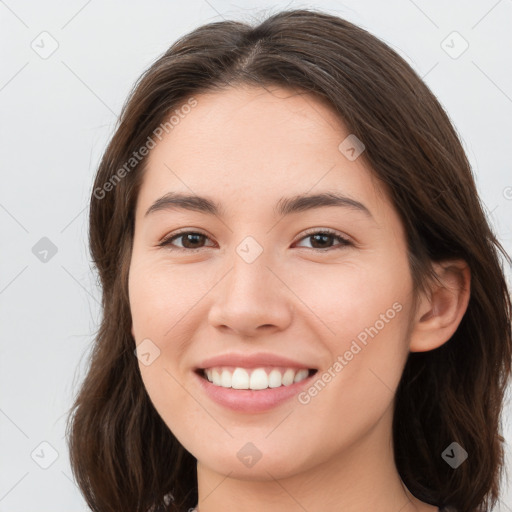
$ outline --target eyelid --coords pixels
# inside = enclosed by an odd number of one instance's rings
[[[327,252],[351,246],[355,246],[357,245],[352,239],[352,238],[332,228],[310,228],[299,235],[292,244],[294,244],[316,234],[324,234],[329,235],[340,240],[338,246],[329,247],[325,249],[301,247],[317,252]],[[210,240],[212,239],[208,234],[197,228],[183,228],[164,237],[157,245],[173,251],[181,251],[191,253],[203,250],[208,247],[203,247],[191,249],[180,247],[173,247],[170,242],[175,239],[187,234],[198,234],[203,236]]]
[[[170,246],[170,241],[177,238],[181,235],[190,234],[198,234],[203,236],[211,240],[211,236],[206,233],[200,229],[196,228],[184,228],[184,229],[173,232],[168,235],[164,236],[160,242],[156,245],[164,247]],[[169,247],[173,250],[175,249],[178,250],[183,250],[189,252],[200,250],[205,248],[189,249],[178,247]]]
[[[310,228],[300,234],[298,238],[294,242],[294,243],[298,242],[307,237],[316,234],[325,234],[342,239],[346,243],[343,245],[356,245],[352,238],[345,234],[334,229],[330,228]],[[322,251],[322,249],[318,249],[316,250]],[[323,252],[327,252],[324,249]],[[329,249],[334,249],[334,247]]]

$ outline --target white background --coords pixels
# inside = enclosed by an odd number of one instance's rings
[[[0,95],[1,121],[0,252],[0,512],[66,512],[88,510],[71,476],[64,432],[66,415],[86,368],[88,354],[99,319],[99,290],[90,262],[87,243],[87,209],[94,174],[123,103],[137,77],[179,37],[203,24],[228,18],[251,22],[284,8],[317,7],[358,24],[389,44],[421,75],[447,111],[461,137],[476,176],[478,188],[498,237],[511,254],[512,183],[511,162],[512,122],[512,0],[452,1],[402,0],[322,1],[311,3],[248,1],[239,6],[226,0],[149,1],[145,2],[85,0],[36,2],[0,0]],[[443,41],[456,30],[470,46],[456,59],[445,51]],[[58,252],[44,264],[31,251],[43,236],[51,240]],[[504,414],[508,472],[512,464],[510,445],[512,435],[510,404]],[[43,470],[30,456],[35,449],[40,463],[51,462],[52,449],[39,443],[48,442],[59,455],[49,468]],[[59,48],[45,60],[30,46],[38,45],[49,49],[52,37]],[[497,511],[512,511],[512,490],[508,488]],[[462,39],[454,39],[455,50],[461,47]]]

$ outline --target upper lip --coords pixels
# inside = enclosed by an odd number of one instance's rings
[[[229,353],[219,355],[203,360],[197,368],[204,369],[215,367],[229,366],[247,368],[256,368],[266,366],[271,366],[304,369],[315,369],[307,363],[303,363],[280,355],[268,353],[257,353],[253,354],[243,353]]]

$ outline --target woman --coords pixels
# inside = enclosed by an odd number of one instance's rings
[[[410,66],[383,42],[345,20],[312,9],[279,12],[254,27],[237,22],[210,23],[180,39],[142,75],[123,109],[119,125],[100,163],[91,200],[89,244],[103,287],[103,315],[89,369],[69,419],[71,466],[88,505],[95,511],[225,510],[258,511],[483,511],[497,503],[504,454],[499,418],[511,369],[511,305],[499,253],[511,262],[487,223],[463,147],[440,104]]]

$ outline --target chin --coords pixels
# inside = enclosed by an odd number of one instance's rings
[[[282,446],[279,452],[269,446],[260,450],[256,448],[257,443],[245,442],[235,442],[237,448],[206,454],[204,452],[197,457],[199,463],[217,473],[226,475],[241,480],[267,481],[275,479],[287,478],[304,470],[305,461],[297,460],[297,449],[284,450]]]

